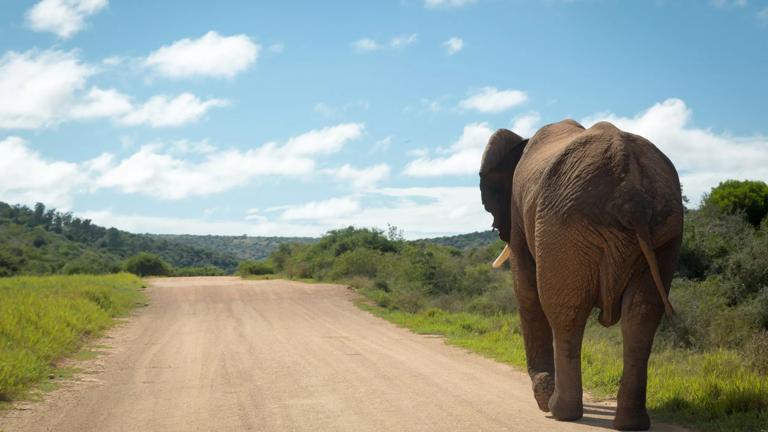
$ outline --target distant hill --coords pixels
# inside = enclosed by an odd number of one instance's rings
[[[104,272],[114,271],[124,259],[139,252],[150,252],[158,255],[175,267],[197,267],[213,265],[231,273],[237,267],[238,259],[232,255],[154,237],[150,235],[130,233],[113,228],[105,228],[94,224],[89,220],[75,217],[70,213],[64,213],[51,209],[47,210],[43,204],[37,204],[34,209],[18,205],[12,206],[0,201],[0,275],[74,272],[75,268],[100,269]]]
[[[317,238],[303,237],[270,237],[248,236],[190,235],[169,235],[162,234],[148,236],[161,240],[170,241],[194,247],[204,248],[235,257],[239,260],[258,260],[266,258],[283,243],[312,243],[317,241]]]
[[[476,232],[451,236],[439,237],[420,240],[417,241],[435,243],[437,244],[454,247],[458,249],[467,249],[488,246],[499,240],[498,233],[490,230],[488,231]]]

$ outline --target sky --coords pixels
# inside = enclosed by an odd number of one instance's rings
[[[132,232],[246,235],[315,236],[338,227],[398,227],[410,239],[490,229],[491,219],[480,203],[478,172],[481,153],[491,132],[506,127],[528,138],[543,125],[571,117],[588,126],[604,119],[649,139],[671,158],[680,175],[684,193],[695,206],[704,194],[724,179],[768,179],[768,0],[656,1],[602,0],[448,0],[224,2],[83,0],[3,1],[0,7],[0,201],[32,205],[36,202]]]

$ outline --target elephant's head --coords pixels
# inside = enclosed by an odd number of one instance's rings
[[[512,184],[514,171],[521,157],[528,140],[522,138],[513,132],[506,129],[498,129],[489,139],[482,157],[480,172],[480,185],[482,202],[485,209],[493,215],[493,227],[499,231],[499,237],[506,242],[510,242],[511,216],[511,202]]]

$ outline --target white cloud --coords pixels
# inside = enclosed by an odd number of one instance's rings
[[[405,34],[394,36],[389,40],[389,44],[385,42],[381,43],[371,38],[362,38],[357,40],[352,43],[353,48],[358,52],[365,53],[376,51],[387,48],[394,50],[400,49],[413,44],[418,41],[418,33],[412,33],[410,34]]]
[[[249,209],[242,221],[220,221],[205,219],[156,217],[135,215],[119,215],[107,210],[86,212],[79,214],[101,225],[112,226],[134,232],[210,234],[243,235],[319,236],[330,230],[352,225],[383,228],[391,224],[403,229],[406,237],[411,239],[453,234],[490,229],[491,216],[483,210],[478,189],[474,187],[446,187],[442,188],[391,188],[371,190],[361,195],[340,197],[283,207],[262,213],[257,209]],[[274,221],[266,214],[279,210]]]
[[[168,46],[164,46],[153,52],[145,59],[144,64],[162,75],[170,77],[190,77],[201,76],[230,78],[248,68],[257,60],[261,47],[245,35],[222,36],[214,31],[210,31],[198,39],[181,39]]]
[[[32,29],[36,31],[43,31],[52,32],[63,38],[68,38],[83,29],[86,18],[96,13],[107,6],[108,0],[42,0],[29,9],[26,14],[27,25]]]
[[[447,155],[445,156],[431,158],[426,155],[421,156],[409,163],[404,170],[404,174],[415,177],[430,177],[448,175],[463,175],[478,174],[482,153],[489,137],[494,132],[487,123],[472,123],[465,126],[462,134],[459,139],[446,150]]]
[[[379,164],[363,168],[355,168],[348,164],[345,164],[340,167],[326,170],[326,172],[332,176],[338,181],[350,185],[356,189],[368,189],[373,187],[388,177],[391,169],[388,164]]]
[[[154,144],[146,145],[129,157],[121,160],[92,180],[96,188],[116,188],[124,193],[149,195],[156,198],[173,200],[218,193],[247,184],[256,178],[266,176],[278,176],[297,177],[312,174],[315,170],[315,157],[336,152],[348,141],[358,138],[362,134],[363,124],[341,124],[336,126],[311,131],[290,139],[282,147],[273,142],[245,151],[234,150],[214,151],[204,151],[204,161],[197,163],[177,157],[169,153],[178,153],[172,146],[170,152],[162,152],[162,145]]]
[[[334,198],[322,201],[316,201],[293,207],[288,208],[281,213],[280,219],[285,220],[324,220],[336,218],[349,215],[356,212],[360,209],[360,205],[358,201],[350,197],[344,197],[342,198]]]
[[[499,90],[494,87],[484,87],[459,103],[460,107],[466,109],[471,109],[486,113],[498,113],[519,105],[527,101],[528,98],[525,92],[517,90]]]
[[[478,0],[425,0],[424,3],[425,7],[430,8],[456,8],[464,6],[470,4],[474,3]]]
[[[329,154],[340,150],[346,141],[355,139],[361,136],[364,128],[364,124],[354,123],[348,123],[331,127],[327,127],[319,130],[313,130],[288,140],[282,151],[286,154],[299,155]]]
[[[410,45],[414,43],[418,40],[418,33],[413,33],[411,34],[406,34],[393,37],[390,41],[390,47],[395,49]]]
[[[369,38],[362,38],[352,43],[355,49],[360,52],[369,52],[378,50],[380,48],[377,42]]]
[[[464,42],[463,39],[456,37],[452,37],[442,43],[445,48],[448,56],[450,56],[455,54],[462,50],[464,46]]]
[[[388,151],[391,146],[392,142],[392,136],[388,136],[375,142],[370,151],[372,153],[380,152],[384,152]]]
[[[733,136],[727,133],[716,133],[709,129],[694,128],[691,124],[692,112],[681,99],[668,99],[633,117],[622,117],[608,113],[594,115],[581,121],[586,127],[602,120],[610,121],[620,128],[647,138],[663,151],[674,163],[680,175],[684,192],[694,204],[698,203],[703,193],[707,192],[721,181],[728,179],[748,179],[768,181],[768,136],[761,135],[745,136]]]
[[[122,115],[128,113],[133,110],[133,105],[129,97],[113,89],[104,90],[97,87],[93,87],[82,101],[72,107],[69,115],[75,118],[86,118],[113,117]]]
[[[191,93],[183,93],[173,98],[161,95],[155,96],[125,115],[119,118],[119,122],[126,125],[139,125],[144,124],[153,127],[171,127],[180,126],[200,119],[210,108],[228,106],[228,101],[220,99],[201,100]]]
[[[7,128],[33,129],[55,124],[68,115],[69,110],[77,91],[84,87],[88,77],[95,73],[94,68],[81,63],[73,52],[31,50],[24,53],[8,52],[0,60],[0,129]]]
[[[29,148],[24,140],[18,137],[12,136],[0,141],[0,200],[11,203],[20,203],[31,205],[37,202],[43,202],[47,205],[64,209],[70,208],[72,201],[72,193],[78,188],[85,184],[87,176],[77,164],[68,162],[56,161],[51,162],[46,160],[37,152]]]
[[[199,120],[210,109],[228,105],[227,101],[220,99],[202,100],[190,93],[183,93],[174,97],[158,95],[139,105],[135,105],[131,97],[111,88],[91,87],[86,94],[82,91],[91,75],[97,73],[95,67],[81,63],[74,52],[30,50],[24,53],[8,52],[0,60],[0,129],[35,129],[53,126],[65,121],[99,118],[110,118],[124,125],[148,125],[154,127],[173,127]]]
[[[538,125],[541,120],[540,113],[533,111],[514,118],[511,126],[511,130],[520,136],[526,138],[532,137],[538,129]]]

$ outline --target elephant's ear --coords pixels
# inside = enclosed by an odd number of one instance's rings
[[[525,140],[513,132],[506,129],[498,129],[489,139],[482,157],[480,171],[480,185],[482,202],[485,209],[493,215],[493,227],[499,231],[499,237],[506,242],[510,242],[511,212],[511,201],[512,183],[514,171],[528,140]]]

